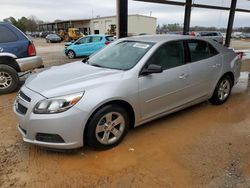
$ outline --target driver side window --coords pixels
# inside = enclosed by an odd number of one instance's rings
[[[157,50],[150,59],[148,63],[149,64],[154,64],[162,66],[163,70],[165,70],[180,66],[184,64],[184,51],[183,42],[181,41],[172,41],[174,42],[169,42],[163,45],[157,49]]]
[[[76,43],[79,44],[84,44],[89,43],[89,37],[85,37],[81,39]]]

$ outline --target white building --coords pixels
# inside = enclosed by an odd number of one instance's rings
[[[67,28],[71,27],[78,28],[85,34],[103,34],[107,33],[111,30],[115,31],[116,25],[117,25],[117,21],[116,16],[112,16],[108,17],[99,17],[91,19],[68,20],[64,21],[60,21],[51,23],[47,23],[39,25],[39,30],[42,31],[58,31],[62,29],[67,30]],[[142,33],[151,34],[155,34],[156,32],[157,22],[157,18],[148,16],[140,15],[129,15],[128,18],[128,35],[137,35]]]
[[[128,34],[131,35],[137,35],[141,33],[154,34],[156,33],[157,22],[157,18],[153,17],[146,16],[140,15],[129,15],[128,18]],[[115,16],[109,16],[111,17],[107,17],[97,18],[91,19],[90,24],[91,32],[92,34],[96,34],[100,33],[101,34],[107,33],[112,27],[116,27],[117,21]]]

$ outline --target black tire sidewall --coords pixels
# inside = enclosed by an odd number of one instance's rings
[[[222,77],[219,81],[216,86],[216,88],[212,97],[210,100],[211,103],[216,105],[220,105],[226,102],[228,99],[230,97],[233,84],[231,78],[229,76],[226,76]],[[224,80],[228,80],[230,84],[230,89],[229,94],[226,99],[222,100],[220,100],[218,94],[220,85]]]
[[[12,78],[12,84],[10,85],[11,86],[5,89],[0,89],[0,95],[3,94],[11,93],[12,92],[16,90],[18,86],[19,82],[19,78],[16,70],[13,68],[7,65],[0,65],[0,72],[5,72],[9,74]]]
[[[89,146],[93,147],[96,149],[108,149],[113,147],[119,144],[123,139],[127,133],[128,132],[129,122],[129,116],[125,109],[124,109],[121,107],[120,106],[111,104],[112,105],[108,105],[101,108],[96,112],[95,112],[88,123],[86,133],[86,138],[85,140]],[[124,118],[125,122],[125,129],[122,135],[115,143],[107,145],[105,145],[99,142],[96,137],[96,127],[99,121],[105,114],[109,113],[110,112],[117,112],[121,114]]]

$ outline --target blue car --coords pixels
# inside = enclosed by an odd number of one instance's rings
[[[68,57],[68,58],[72,59],[76,57],[89,56],[91,55],[105,46],[109,44],[114,40],[113,36],[105,35],[90,35],[81,38],[74,42],[69,42],[65,44],[65,53]]]
[[[19,79],[19,75],[24,74],[28,71],[32,71],[34,69],[43,67],[43,62],[41,57],[37,56],[35,47],[33,43],[26,35],[13,25],[9,23],[4,22],[0,22],[0,95],[9,93],[15,91],[18,87],[20,82]]]

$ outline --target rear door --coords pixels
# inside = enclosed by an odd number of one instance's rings
[[[27,51],[29,42],[27,39],[25,40],[24,41],[25,37],[23,36],[20,37],[18,33],[17,32],[21,32],[16,29],[16,32],[15,29],[10,27],[12,27],[10,24],[9,26],[5,25],[1,24],[3,25],[0,25],[0,53],[9,53],[13,54],[19,58],[27,57],[28,55]]]
[[[155,116],[173,109],[181,106],[186,103],[190,102],[190,95],[192,91],[190,89],[190,81],[191,77],[190,68],[190,64],[185,64],[183,41],[173,41],[165,44],[158,49],[152,56],[147,63],[146,66],[150,64],[154,64],[162,66],[164,71],[161,73],[144,76],[139,76],[139,93],[141,113],[142,117],[144,120]]]
[[[91,54],[94,53],[102,48],[103,48],[103,47],[105,44],[104,36],[91,36],[90,39],[90,43],[89,45],[91,46],[89,46]]]
[[[187,51],[189,51],[190,57],[189,62],[191,68],[192,74],[191,84],[193,91],[193,95],[194,99],[198,98],[202,98],[211,93],[212,87],[213,89],[214,84],[218,79],[219,78],[222,67],[222,57],[220,53],[209,43],[205,41],[201,40],[187,40],[186,43]]]

